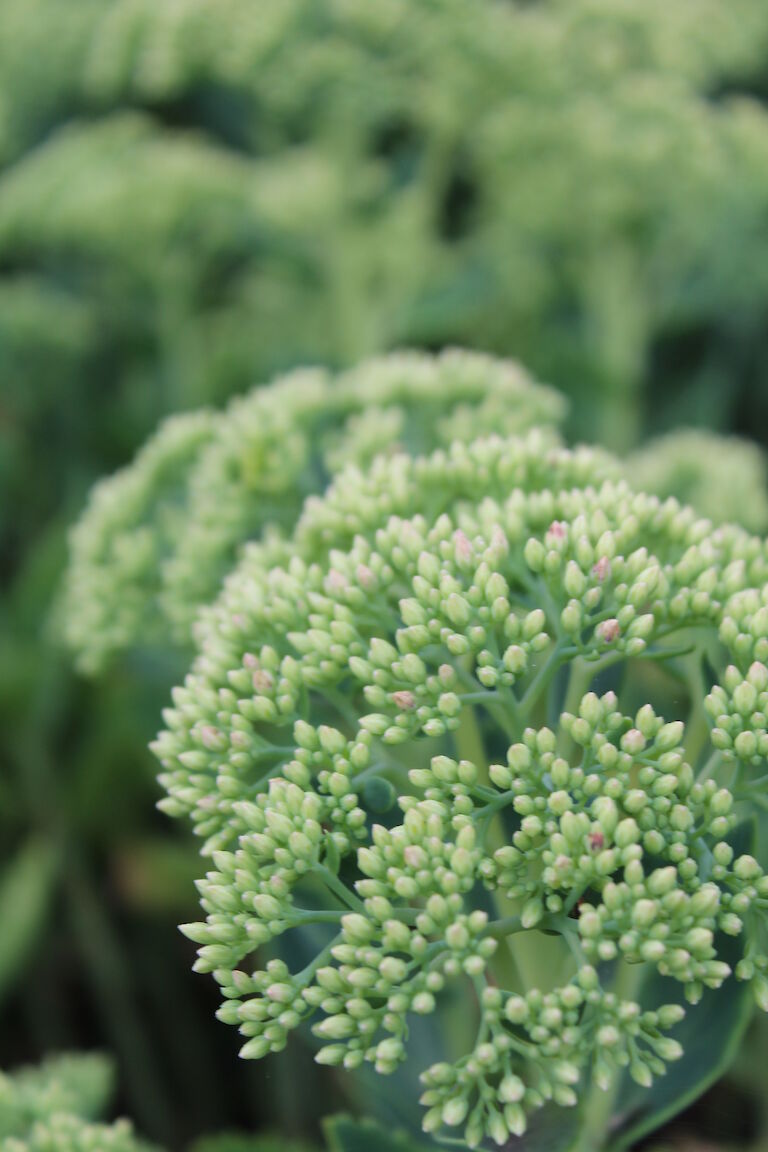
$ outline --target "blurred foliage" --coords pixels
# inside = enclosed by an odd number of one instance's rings
[[[767,436],[768,243],[768,9],[762,0],[541,0],[529,4],[502,0],[259,0],[3,0],[0,4],[0,683],[0,918],[0,1054],[5,1061],[34,1058],[49,1047],[94,1040],[116,1048],[127,1109],[154,1138],[175,1143],[230,1116],[250,1125],[283,1113],[300,1134],[336,1097],[329,1081],[311,1081],[297,1101],[291,1074],[272,1072],[268,1093],[261,1075],[234,1070],[230,1041],[209,1021],[210,1003],[185,973],[190,949],[169,930],[189,899],[194,857],[152,814],[153,766],[144,748],[157,723],[158,703],[180,673],[173,655],[138,649],[95,684],[77,681],[47,632],[51,596],[65,563],[64,533],[95,477],[125,463],[163,415],[226,399],[290,367],[318,362],[334,369],[393,346],[462,343],[516,356],[572,397],[571,432],[623,448],[681,421]]]
[[[8,865],[0,878],[0,923],[2,927],[0,938],[0,997],[14,979],[19,977],[33,944],[37,941],[48,914],[51,894],[53,889],[56,862],[54,845],[32,838]]]
[[[704,429],[679,429],[648,441],[626,460],[626,474],[631,484],[639,490],[663,496],[674,496],[682,502],[690,504],[716,523],[739,522],[751,532],[763,535],[768,527],[768,463],[764,451],[755,443],[740,437],[724,437]]]
[[[113,1072],[108,1060],[99,1055],[75,1056],[66,1055],[49,1058],[39,1066],[25,1067],[9,1075],[0,1073],[0,1137],[21,1136],[37,1122],[58,1113],[72,1114],[86,1120],[94,1119],[103,1111],[113,1090]]]
[[[149,1145],[136,1139],[128,1121],[118,1121],[110,1126],[92,1121],[104,1111],[113,1088],[112,1065],[100,1055],[61,1055],[48,1059],[36,1067],[22,1068],[9,1075],[0,1073],[0,1152],[152,1152]]]
[[[661,388],[647,414],[662,424],[695,405],[702,423],[732,424],[749,387],[758,384],[768,286],[764,221],[768,205],[768,128],[759,96],[764,85],[768,14],[761,0],[626,4],[625,0],[557,0],[529,5],[486,1],[470,10],[462,0],[382,0],[374,6],[343,0],[173,0],[78,0],[63,10],[57,0],[5,0],[0,15],[0,369],[7,380],[2,420],[6,534],[22,539],[62,492],[38,479],[23,456],[55,431],[71,452],[51,454],[44,472],[78,497],[87,467],[114,464],[162,412],[225,396],[300,361],[344,364],[385,347],[459,342],[517,355],[537,373],[575,395],[574,429],[620,445],[635,439],[645,417],[641,384],[652,379]],[[9,517],[19,500],[29,513]]]
[[[100,1053],[50,1056],[38,1065],[22,1067],[9,1073],[0,1072],[0,1152],[154,1152],[149,1145],[135,1137],[130,1123],[123,1119],[110,1124],[97,1122],[107,1110],[114,1088],[114,1072],[111,1061]],[[322,1127],[328,1152],[423,1152],[431,1143],[423,1139],[414,1140],[401,1130],[389,1131],[368,1120],[359,1121],[345,1113],[327,1118]],[[199,1139],[189,1148],[189,1152],[319,1152],[320,1145],[297,1143],[278,1134],[255,1135],[233,1132],[223,1132]]]
[[[129,1121],[119,1120],[111,1124],[97,1122],[106,1112],[114,1091],[114,1071],[110,1060],[98,1053],[50,1056],[38,1065],[21,1067],[9,1073],[0,1072],[0,1152],[153,1152],[149,1145],[136,1138]],[[323,1124],[327,1152],[422,1152],[431,1143],[423,1139],[414,1140],[401,1130],[389,1131],[368,1120],[359,1121],[347,1114],[329,1117]],[[224,1132],[196,1140],[188,1152],[319,1152],[319,1146],[295,1142],[277,1134],[255,1135],[233,1132]]]
[[[210,1137],[206,1137],[196,1142],[190,1152],[312,1152],[310,1146],[288,1141],[279,1136],[252,1136],[235,1133],[223,1133]]]
[[[108,1126],[92,1120],[103,1111],[112,1090],[112,1071],[108,1061],[98,1055],[49,1057],[41,1066],[23,1068],[9,1075],[0,1073],[0,1152],[152,1152],[149,1146],[135,1139],[130,1124],[124,1120]]]
[[[561,395],[532,381],[516,363],[452,349],[441,355],[395,354],[370,361],[336,377],[318,370],[298,370],[233,401],[223,412],[204,411],[173,417],[163,424],[129,466],[96,486],[84,515],[71,532],[71,559],[59,614],[63,633],[85,671],[97,671],[111,653],[141,641],[189,645],[196,610],[215,598],[239,551],[247,541],[292,530],[306,496],[323,491],[331,475],[350,463],[363,466],[379,453],[406,452],[415,455],[494,432],[510,435],[559,424],[566,410]]]

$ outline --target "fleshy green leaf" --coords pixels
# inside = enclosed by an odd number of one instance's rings
[[[20,973],[45,924],[48,907],[56,880],[56,853],[52,847],[38,840],[31,840],[19,852],[0,877],[0,999]]]
[[[231,1132],[203,1138],[195,1143],[189,1152],[313,1152],[311,1146],[286,1140],[278,1135],[272,1136],[255,1136]]]
[[[437,1146],[425,1138],[414,1137],[402,1131],[390,1131],[368,1120],[361,1121],[344,1114],[326,1119],[323,1127],[325,1132],[330,1152],[427,1152]]]

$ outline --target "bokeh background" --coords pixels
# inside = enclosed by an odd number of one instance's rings
[[[131,651],[93,682],[76,676],[51,620],[66,556],[66,534],[95,478],[127,462],[163,415],[225,400],[298,364],[344,367],[380,350],[462,345],[515,357],[570,399],[570,437],[598,441],[622,453],[681,424],[768,442],[768,6],[764,0],[79,0],[0,0],[0,1066],[11,1066],[57,1049],[103,1047],[119,1061],[119,1104],[150,1137],[179,1149],[200,1133],[232,1125],[312,1137],[320,1114],[349,1102],[301,1048],[261,1068],[236,1062],[236,1039],[213,1019],[214,990],[189,972],[193,948],[173,928],[194,909],[195,851],[153,808],[158,794],[148,745],[171,685],[184,669],[183,653]],[[730,1080],[675,1130],[745,1147],[761,1139],[764,1086],[754,1082],[754,1051],[748,1048]],[[655,473],[681,452],[660,442],[648,466]],[[766,500],[758,463],[754,506]],[[702,440],[692,440],[690,454],[700,464]]]

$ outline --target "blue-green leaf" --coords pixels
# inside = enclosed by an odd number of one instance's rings
[[[287,1140],[277,1135],[252,1135],[230,1132],[202,1138],[193,1145],[189,1152],[315,1152],[310,1146]]]
[[[415,1137],[401,1130],[393,1130],[387,1129],[369,1120],[358,1120],[344,1114],[328,1118],[323,1125],[328,1145],[329,1152],[427,1152],[434,1151],[436,1145],[425,1137]]]

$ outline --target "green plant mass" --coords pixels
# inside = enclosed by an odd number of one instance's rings
[[[195,970],[212,974],[223,996],[218,1018],[239,1028],[246,1059],[282,1051],[293,1031],[311,1029],[319,1064],[387,1075],[409,1060],[413,1028],[436,1028],[441,1060],[406,1072],[413,1096],[420,1077],[425,1131],[442,1139],[454,1129],[469,1146],[526,1135],[534,1147],[590,1152],[629,1147],[715,1080],[727,1067],[756,1003],[768,1007],[767,880],[759,860],[760,765],[768,752],[768,554],[762,541],[737,525],[717,526],[675,497],[641,493],[623,478],[641,474],[642,453],[622,464],[601,449],[563,447],[555,428],[563,403],[512,364],[452,351],[438,357],[394,355],[335,378],[307,370],[256,391],[221,413],[191,414],[167,423],[127,470],[101,485],[74,534],[64,607],[69,639],[90,666],[155,627],[164,642],[192,641],[197,653],[155,741],[166,814],[190,820],[211,870],[198,882],[203,918],[182,929],[200,948]],[[759,480],[760,460],[724,452],[719,486]],[[459,992],[474,1035],[446,1026]],[[652,473],[661,492],[681,482],[658,468]]]
[[[765,736],[768,559],[761,541],[736,528],[716,528],[676,501],[644,496],[602,476],[600,458],[493,438],[416,460],[401,456],[379,461],[365,478],[354,467],[338,476],[326,497],[310,501],[279,566],[258,564],[259,545],[205,623],[199,657],[175,698],[156,746],[172,815],[191,815],[213,865],[199,887],[206,920],[184,929],[200,946],[197,970],[213,973],[225,999],[218,1016],[241,1030],[246,1058],[283,1049],[292,1030],[312,1018],[320,1062],[391,1073],[407,1055],[411,1020],[434,1013],[448,984],[463,980],[476,1000],[477,1038],[473,1048],[422,1071],[426,1129],[459,1128],[470,1145],[520,1135],[544,1105],[575,1109],[575,1147],[598,1149],[617,1139],[616,1127],[645,1112],[652,1128],[655,1084],[672,1061],[680,1098],[718,1069],[731,1033],[747,1021],[740,983],[768,1004],[764,939],[768,880],[750,849]],[[310,923],[318,926],[316,955],[297,971],[274,948],[285,934]],[[715,1011],[724,1033],[703,1060],[696,1037]],[[625,1076],[647,1091],[624,1115]],[[685,1045],[674,1033],[687,1013]]]
[[[174,417],[164,424],[130,466],[95,489],[88,509],[73,532],[68,585],[61,613],[66,640],[79,652],[81,665],[92,672],[112,651],[155,638],[188,642],[196,610],[214,597],[240,546],[267,530],[272,534],[292,528],[304,496],[322,489],[330,476],[347,462],[368,463],[378,452],[404,450],[416,453],[496,429],[510,433],[558,424],[566,407],[560,394],[533,382],[517,364],[456,350],[434,357],[413,353],[380,358],[337,377],[319,370],[300,370],[233,401],[224,412],[204,412]]]
[[[438,1146],[547,1152],[631,1152],[656,1139],[674,1152],[766,1152],[768,1031],[768,547],[768,3],[764,0],[63,0],[0,0],[0,1069],[0,1152],[135,1152],[145,1138],[166,1152],[417,1152]],[[100,1058],[51,1055],[95,1048],[115,1057],[115,1113],[106,1112],[108,1072]]]
[[[57,0],[5,0],[0,18],[0,364],[7,379],[1,460],[8,493],[38,525],[66,473],[59,453],[45,463],[54,485],[42,486],[12,432],[41,436],[65,426],[86,478],[123,460],[162,413],[224,398],[297,363],[344,365],[395,346],[461,343],[520,357],[536,372],[572,395],[575,431],[625,448],[651,423],[667,427],[686,409],[713,426],[732,427],[746,395],[765,418],[759,361],[765,346],[765,214],[768,201],[767,132],[761,103],[768,25],[763,0],[648,2],[558,0],[526,5],[482,0],[468,20],[464,0],[380,0],[374,7],[328,0],[231,0],[157,5],[146,0],[77,0],[64,15]],[[13,541],[24,527],[4,523]]]
[[[51,1058],[38,1067],[23,1068],[9,1075],[0,1074],[0,1149],[4,1152],[153,1152],[149,1145],[136,1139],[129,1124],[123,1120],[109,1126],[95,1122],[94,1116],[102,1111],[111,1092],[112,1070],[103,1057],[82,1055]]]

